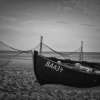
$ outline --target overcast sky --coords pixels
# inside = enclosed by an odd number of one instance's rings
[[[38,44],[40,40],[40,36],[43,35],[44,39],[44,43],[45,43],[54,49],[60,51],[73,51],[79,48],[81,40],[85,41],[84,42],[84,51],[98,51],[100,52],[100,6],[100,0],[0,0],[0,41],[3,41],[8,44],[18,49],[27,50],[33,48]]]

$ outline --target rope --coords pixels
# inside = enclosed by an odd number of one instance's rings
[[[0,42],[1,44],[9,48],[10,49],[14,50],[15,51],[21,51],[19,50],[14,48],[1,41]]]
[[[20,55],[24,53],[32,53],[32,50],[26,50],[28,51],[20,50],[16,49],[8,45],[1,41],[0,42],[5,46],[9,48],[7,49],[10,49],[14,51],[14,53],[12,53],[5,55],[4,56],[6,59],[2,65],[2,62],[0,66],[4,66],[8,65],[11,61],[11,59],[15,59],[14,58],[19,56]],[[79,53],[81,49],[81,48],[76,49],[78,50],[74,50],[74,52],[67,53],[65,57],[65,53],[56,51],[50,47],[46,44],[42,43],[43,47],[42,45],[43,49],[42,47],[43,50],[48,49],[47,55],[48,53],[51,57],[53,55],[55,57],[63,57],[61,58],[66,59],[66,57],[71,58],[72,58],[73,54],[75,54],[77,51]],[[38,44],[34,49],[34,50],[37,49],[39,50],[40,48],[40,44]],[[17,59],[29,60],[33,60],[31,59],[27,59],[23,57],[24,58],[20,58],[20,57]],[[50,53],[49,51],[50,49]],[[3,56],[1,57],[3,58]]]
[[[50,49],[50,50],[64,58],[65,58],[62,54],[61,52],[58,52],[51,48],[47,45],[43,43],[43,45],[44,45]]]
[[[11,61],[11,59],[15,59],[14,58],[19,56],[20,54],[25,53],[31,53],[32,51],[33,50],[24,51],[20,51],[22,50],[18,51],[20,50],[16,51],[16,54],[12,55],[9,55],[8,58],[6,57],[8,60],[9,61],[7,61],[3,64],[0,65],[1,66],[3,67],[4,66],[8,65]],[[30,59],[21,58],[19,59],[28,60],[32,60]]]

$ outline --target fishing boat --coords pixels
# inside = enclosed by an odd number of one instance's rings
[[[40,51],[39,52],[35,50],[34,49],[33,60],[34,66],[34,70],[36,77],[37,81],[42,85],[47,84],[58,84],[70,86],[74,87],[83,88],[88,88],[93,87],[100,86],[100,71],[99,69],[95,67],[91,67],[89,64],[89,62],[78,61],[74,61],[62,59],[60,59],[52,57],[46,57],[43,55],[42,54],[42,43],[43,37],[41,37],[40,47]],[[81,57],[83,56],[82,54]]]

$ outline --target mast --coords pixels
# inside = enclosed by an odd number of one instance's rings
[[[79,60],[82,61],[84,60],[83,55],[83,41],[81,41],[81,46],[80,50],[81,48],[80,52],[80,56]]]
[[[42,47],[43,37],[42,35],[40,38],[40,56],[42,52]]]

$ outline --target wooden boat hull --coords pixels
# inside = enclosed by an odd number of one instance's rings
[[[45,57],[38,55],[38,54],[35,50],[33,57],[34,61],[33,59],[34,63],[34,70],[37,80],[41,85],[46,84],[60,84],[74,87],[83,88],[95,87],[100,85],[100,74],[92,73],[89,72],[89,73],[82,71],[84,72],[75,69],[69,68],[71,66],[67,66],[67,67],[63,65],[57,63]]]

